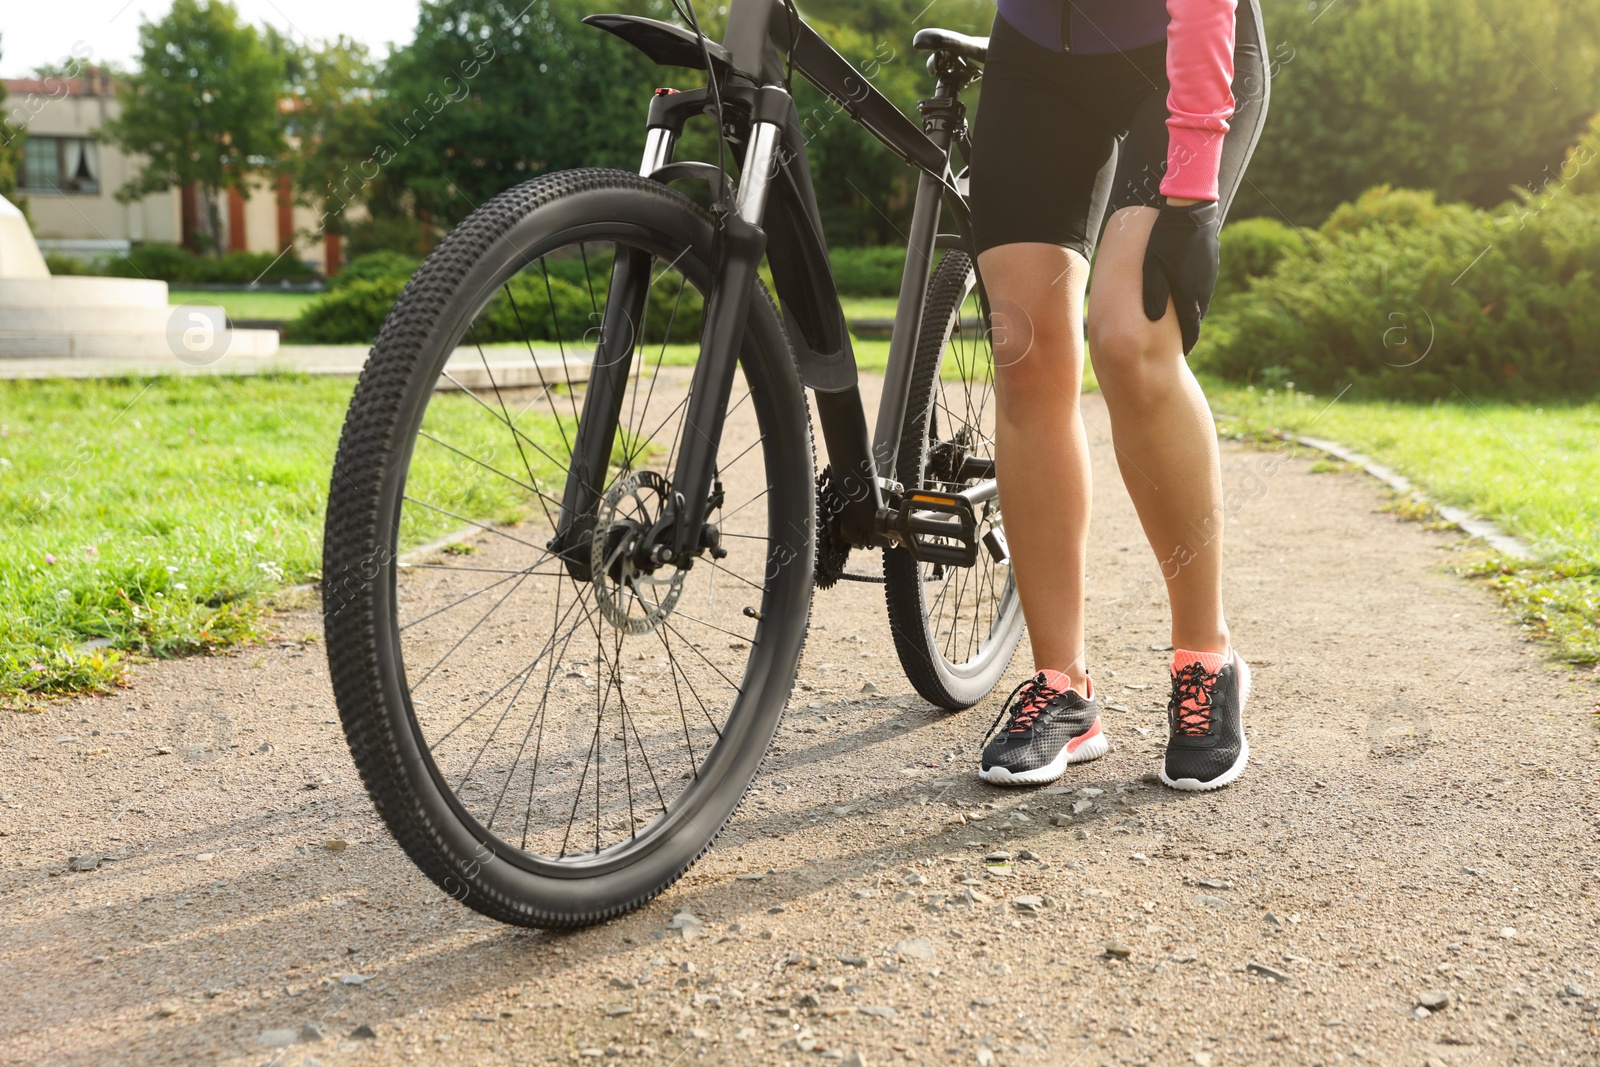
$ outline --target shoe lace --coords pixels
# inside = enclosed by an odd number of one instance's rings
[[[1006,726],[1006,732],[1013,733],[1026,732],[1051,701],[1063,695],[1063,691],[1050,686],[1042,672],[1018,685],[1009,696],[985,736],[985,743],[994,734],[1002,719],[1009,713],[1011,717]]]
[[[1175,674],[1168,709],[1170,721],[1174,723],[1176,732],[1184,736],[1203,737],[1209,733],[1211,716],[1211,696],[1220,675],[1208,671],[1197,661],[1186,665]]]

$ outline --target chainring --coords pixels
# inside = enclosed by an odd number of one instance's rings
[[[814,581],[817,588],[826,590],[832,587],[844,576],[852,546],[838,535],[837,522],[848,502],[844,492],[835,484],[831,465],[827,465],[817,479],[816,504],[816,554],[814,568]]]

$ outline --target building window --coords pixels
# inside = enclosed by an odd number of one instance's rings
[[[63,193],[98,194],[100,190],[100,174],[97,143],[93,139],[29,136],[25,142],[25,152],[19,186],[23,191],[38,193],[58,192]]]

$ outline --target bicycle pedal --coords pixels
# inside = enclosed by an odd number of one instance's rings
[[[906,550],[918,561],[970,567],[976,562],[978,551],[977,520],[973,504],[969,499],[955,494],[919,489],[904,494],[893,517],[893,528],[899,535]]]

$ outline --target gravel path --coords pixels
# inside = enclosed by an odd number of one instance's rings
[[[610,1056],[653,1063],[1396,1064],[1600,1063],[1599,751],[1594,680],[1548,665],[1483,591],[1448,574],[1462,541],[1380,514],[1381,492],[1365,478],[1310,474],[1308,461],[1229,446],[1231,625],[1255,673],[1249,773],[1221,794],[1183,796],[1153,784],[1164,728],[1166,620],[1158,573],[1116,472],[1103,404],[1088,397],[1098,499],[1090,561],[1090,664],[1107,699],[1111,754],[1041,791],[996,792],[975,780],[972,763],[999,696],[962,715],[937,714],[909,693],[887,638],[880,586],[846,584],[822,594],[793,708],[762,778],[716,849],[654,905],[600,928],[559,936],[497,927],[446,898],[411,867],[380,826],[358,784],[335,719],[314,612],[283,616],[277,646],[143,667],[129,691],[0,720],[0,1063],[541,1063]]]

